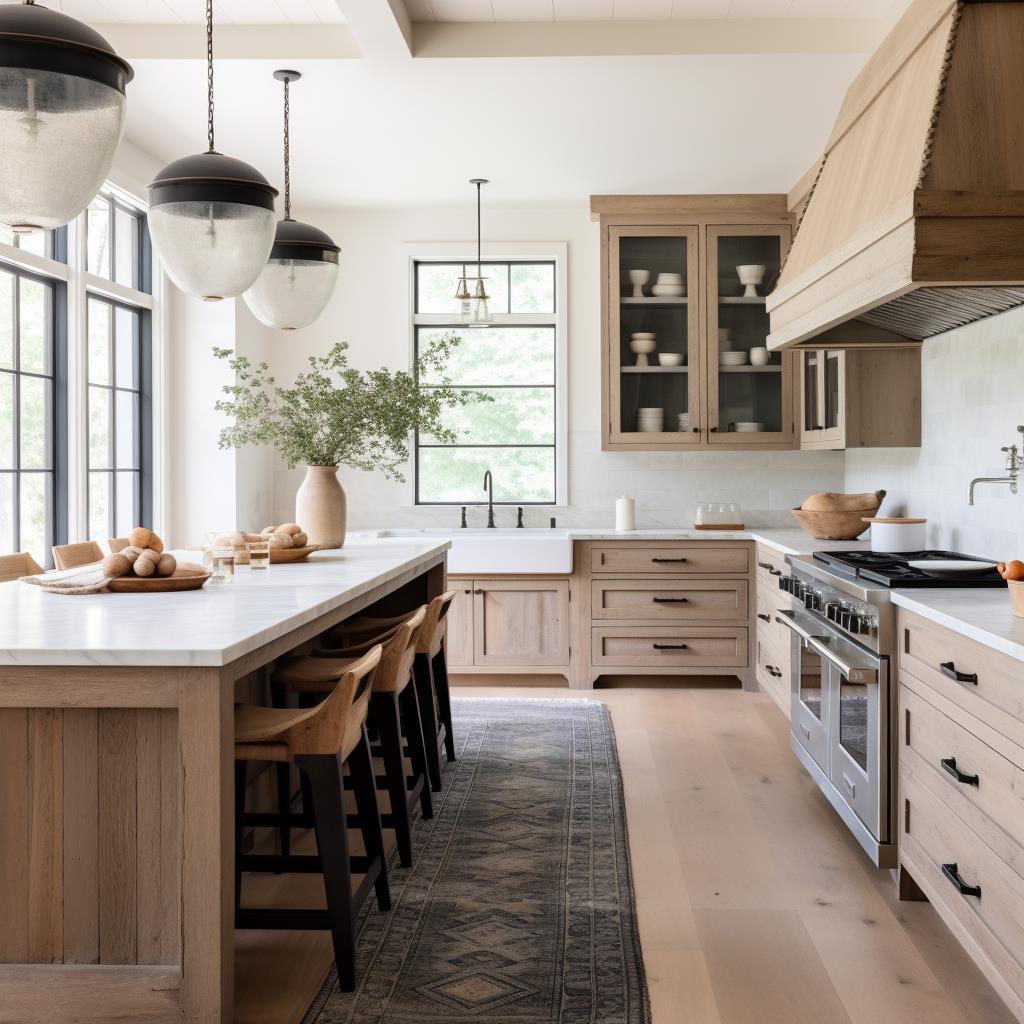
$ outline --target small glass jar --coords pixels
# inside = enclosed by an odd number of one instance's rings
[[[251,541],[247,543],[248,559],[250,570],[265,570],[269,569],[271,563],[270,544],[268,539],[264,539],[259,541]]]
[[[217,531],[207,533],[207,545],[203,560],[204,566],[210,570],[211,576],[209,583],[214,584],[229,583],[233,581],[235,573],[236,551],[233,545],[224,541],[231,535]]]

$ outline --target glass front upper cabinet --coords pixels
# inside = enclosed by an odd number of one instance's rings
[[[835,350],[808,350],[800,353],[800,391],[801,395],[800,436],[801,447],[807,449],[832,449],[845,447],[845,379],[845,352]]]
[[[791,361],[781,353],[769,353],[765,345],[770,325],[765,298],[776,285],[791,235],[788,226],[711,226],[707,227],[708,279],[707,371],[709,443],[736,446],[791,443],[794,435]]]
[[[609,360],[610,438],[614,442],[673,446],[701,444],[704,420],[701,405],[701,355],[699,321],[698,229],[694,227],[647,227],[612,227],[610,236],[608,278],[609,321],[613,359]]]

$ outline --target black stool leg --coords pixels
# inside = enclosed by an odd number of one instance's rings
[[[414,779],[421,780],[420,797],[421,812],[424,819],[429,819],[433,817],[430,783],[428,772],[429,754],[429,747],[424,737],[423,724],[420,717],[420,706],[414,685],[409,685],[402,691],[399,698],[404,734],[407,742]],[[436,740],[433,748],[436,753]]]
[[[456,760],[448,677],[445,650],[443,646],[433,660],[433,676],[440,717],[445,729],[445,744],[447,759],[450,763]]]
[[[434,684],[430,658],[427,654],[417,653],[414,661],[413,670],[416,694],[418,701],[422,733],[426,740],[425,755],[430,787],[434,792],[439,792],[442,788],[440,756],[438,746],[438,725],[435,710]]]
[[[350,864],[343,791],[342,768],[337,755],[301,755],[296,757],[296,763],[302,773],[308,777],[312,794],[312,806],[318,851],[322,868],[340,991],[351,992],[355,986],[355,953],[354,910],[352,901]]]
[[[380,737],[387,789],[390,797],[391,810],[389,821],[396,834],[396,841],[402,865],[408,867],[412,865],[411,832],[405,770],[402,752],[402,739],[398,704],[396,696],[391,693],[374,693],[371,699],[371,713]]]
[[[288,856],[290,852],[290,825],[288,819],[291,808],[291,768],[287,762],[278,762],[275,766],[278,812],[281,817],[281,823],[279,827],[279,851],[282,856]],[[287,708],[287,694],[285,689],[280,683],[271,683],[270,689],[272,706],[276,708]]]
[[[245,802],[247,775],[247,762],[243,760],[235,760],[235,825],[234,829],[235,839],[234,878],[235,899],[234,903],[236,914],[241,904],[241,889],[242,879],[241,862],[244,825]]]
[[[367,856],[371,866],[375,860],[379,860],[379,873],[374,886],[380,911],[389,911],[391,904],[381,824],[378,808],[373,763],[368,739],[364,728],[361,740],[349,755],[347,762],[352,780],[360,827]]]

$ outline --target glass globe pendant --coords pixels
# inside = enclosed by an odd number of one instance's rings
[[[125,88],[134,72],[99,33],[73,18],[26,0],[23,4],[0,5],[0,220],[18,233],[57,228],[74,219],[99,191],[110,169],[122,135],[125,118]]]
[[[488,179],[470,179],[470,184],[475,185],[477,193],[477,255],[476,276],[468,276],[463,266],[463,275],[459,278],[455,297],[460,304],[456,319],[458,323],[476,327],[486,327],[491,325],[493,321],[489,303],[490,302],[485,283],[487,279],[482,275],[481,240],[481,186],[488,183]]]
[[[315,227],[292,219],[291,214],[289,95],[290,83],[301,78],[301,73],[293,70],[274,71],[274,78],[284,83],[284,156],[285,218],[277,223],[275,237],[269,260],[255,283],[244,295],[245,302],[256,318],[266,325],[283,330],[295,330],[312,324],[322,313],[333,292],[338,274],[339,248],[326,233]]]
[[[257,169],[244,162],[218,153],[215,149],[213,110],[213,0],[207,0],[208,151],[179,159],[166,166],[149,186],[149,225],[153,244],[170,279],[185,293],[211,301],[240,295],[255,282],[268,258],[274,239],[276,191]]]

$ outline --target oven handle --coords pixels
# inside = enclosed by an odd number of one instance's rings
[[[864,684],[876,684],[879,680],[879,669],[876,663],[854,665],[840,654],[835,648],[833,638],[826,634],[812,634],[797,621],[795,612],[780,608],[777,621],[785,625],[803,639],[812,650],[837,668],[851,683]]]

